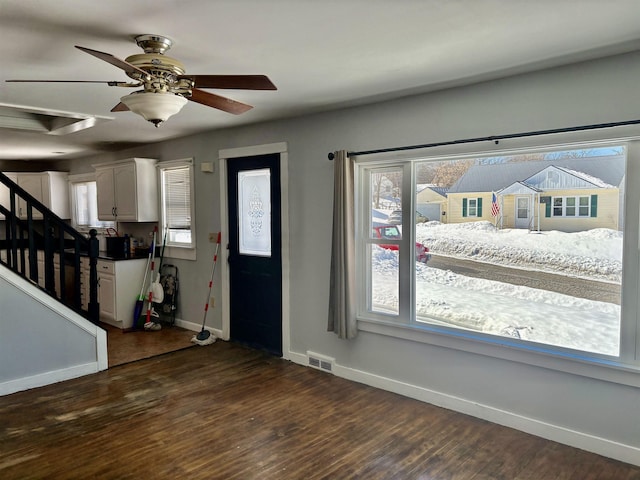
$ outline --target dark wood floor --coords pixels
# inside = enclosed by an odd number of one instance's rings
[[[111,368],[104,372],[0,398],[0,478],[7,479],[284,479],[303,480],[326,479],[471,479],[542,480],[553,479],[640,480],[640,467],[635,467],[437,407],[352,382],[220,340],[213,345],[191,348]]]

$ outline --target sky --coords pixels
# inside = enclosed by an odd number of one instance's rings
[[[422,318],[432,323],[452,326],[529,341],[616,356],[619,352],[620,305],[578,298],[553,292],[494,281],[468,277],[418,263],[416,267],[416,307],[418,320]],[[554,231],[534,233],[519,229],[496,230],[490,222],[483,221],[463,224],[442,224],[438,222],[429,222],[416,225],[416,240],[428,246],[432,253],[507,266],[620,283],[622,272],[622,232],[608,229],[601,229],[572,233]],[[398,310],[398,253],[375,247],[373,255],[372,301],[374,311],[390,313]]]

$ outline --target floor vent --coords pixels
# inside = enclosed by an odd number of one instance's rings
[[[308,351],[307,353],[308,359],[308,365],[314,368],[328,372],[332,373],[335,359]]]

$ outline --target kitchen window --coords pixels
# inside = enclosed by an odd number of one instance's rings
[[[115,222],[98,220],[96,182],[93,175],[75,175],[70,177],[70,188],[72,211],[72,222],[74,227],[80,231],[87,231],[92,228],[101,229],[115,227]]]
[[[193,173],[193,161],[189,159],[162,163],[158,164],[161,202],[161,220],[160,231],[163,237],[166,235],[167,256],[178,256],[178,258],[191,258],[190,254],[184,252],[185,249],[193,250],[195,255],[195,229]]]

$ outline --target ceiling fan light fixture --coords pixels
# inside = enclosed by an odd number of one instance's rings
[[[157,127],[161,123],[165,121],[174,114],[178,113],[187,102],[186,98],[180,95],[169,93],[136,92],[125,96],[121,98],[121,102],[131,111],[141,116],[146,120],[152,123]]]

